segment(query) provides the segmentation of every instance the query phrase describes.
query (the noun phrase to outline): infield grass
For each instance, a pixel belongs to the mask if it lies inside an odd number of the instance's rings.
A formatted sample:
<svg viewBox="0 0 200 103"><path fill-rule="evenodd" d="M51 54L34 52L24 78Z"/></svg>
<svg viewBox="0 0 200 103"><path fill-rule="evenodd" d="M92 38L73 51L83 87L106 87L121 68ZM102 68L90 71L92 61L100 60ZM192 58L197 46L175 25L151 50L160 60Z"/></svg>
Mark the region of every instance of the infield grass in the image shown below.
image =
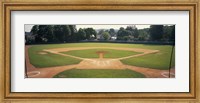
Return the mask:
<svg viewBox="0 0 200 103"><path fill-rule="evenodd" d="M99 54L97 52L101 51L105 52L104 54L104 58L117 58L129 56L133 55L140 54L139 52L129 51L122 50L108 49L88 49L84 50L74 50L66 52L62 52L62 53L75 56L85 58L99 58Z"/></svg>

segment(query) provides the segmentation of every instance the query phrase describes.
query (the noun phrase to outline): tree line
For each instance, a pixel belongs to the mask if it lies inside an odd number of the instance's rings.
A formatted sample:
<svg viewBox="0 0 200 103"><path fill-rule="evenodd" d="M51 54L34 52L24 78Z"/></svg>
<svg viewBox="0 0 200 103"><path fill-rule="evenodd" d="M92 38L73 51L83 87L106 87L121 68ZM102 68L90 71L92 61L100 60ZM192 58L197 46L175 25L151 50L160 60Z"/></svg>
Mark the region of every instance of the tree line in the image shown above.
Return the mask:
<svg viewBox="0 0 200 103"><path fill-rule="evenodd" d="M138 29L137 28L135 25L131 26L127 26L126 28L122 27L121 26L118 30L112 29L114 28L106 29L96 30L92 28L79 28L79 30L77 30L76 25L34 25L31 30L31 35L25 35L26 42L27 44L38 43L58 43L73 42L77 42L83 40L114 40L133 41L174 41L175 39L175 25L151 25L150 28Z"/></svg>
<svg viewBox="0 0 200 103"><path fill-rule="evenodd" d="M120 27L117 31L112 28L108 30L105 30L103 29L98 32L98 35L101 35L102 38L100 39L107 40L112 40L112 37L115 36L116 36L116 40L129 41L174 41L175 39L175 25L151 25L150 28L136 29L138 28L134 25L135 26L127 26L126 28L122 27Z"/></svg>
<svg viewBox="0 0 200 103"><path fill-rule="evenodd" d="M25 39L27 43L27 44L36 43L59 43L72 42L76 42L82 40L86 40L86 39L90 40L91 39L96 38L97 32L92 28L83 28L85 29L79 28L81 29L77 30L76 25L34 25L31 30L31 35L25 35Z"/></svg>

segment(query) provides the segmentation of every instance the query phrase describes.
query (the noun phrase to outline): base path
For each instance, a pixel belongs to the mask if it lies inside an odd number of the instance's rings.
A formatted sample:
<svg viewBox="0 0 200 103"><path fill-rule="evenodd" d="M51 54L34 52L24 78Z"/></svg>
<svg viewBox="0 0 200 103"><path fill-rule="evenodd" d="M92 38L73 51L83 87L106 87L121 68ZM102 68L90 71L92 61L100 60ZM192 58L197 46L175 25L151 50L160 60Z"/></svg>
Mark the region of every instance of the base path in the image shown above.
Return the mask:
<svg viewBox="0 0 200 103"><path fill-rule="evenodd" d="M26 53L26 57L27 73L29 78L51 78L55 75L63 71L75 68L80 69L129 69L143 74L148 78L165 78L167 77L162 75L164 72L165 74L169 71L167 70L160 70L149 68L140 67L127 65L124 64L119 60L123 59L140 56L148 54L160 52L157 50L140 49L132 48L127 48L105 47L89 47L71 48L65 48L47 49L46 49L42 51L53 53L59 55L66 56L82 60L79 64L73 65L60 66L43 68L37 68L33 66L30 62L28 52L28 48L31 46L26 46L25 49ZM107 59L103 58L103 55L98 55L101 57L99 58L92 59L90 58L83 58L65 54L59 52L64 52L72 50L94 49L96 49L97 48L105 48L109 49L126 50L138 52L144 52L141 54L139 54L125 57L121 58L111 59ZM170 72L175 73L175 70L173 69L170 70L172 71Z"/></svg>

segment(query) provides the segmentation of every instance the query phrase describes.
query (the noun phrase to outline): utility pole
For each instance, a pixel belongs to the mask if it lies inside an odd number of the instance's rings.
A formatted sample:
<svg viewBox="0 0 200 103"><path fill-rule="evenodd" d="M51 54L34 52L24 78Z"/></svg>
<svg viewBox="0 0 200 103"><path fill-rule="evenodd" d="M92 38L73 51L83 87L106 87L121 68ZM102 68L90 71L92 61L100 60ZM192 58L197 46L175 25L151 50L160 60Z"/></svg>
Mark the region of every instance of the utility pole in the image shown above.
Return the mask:
<svg viewBox="0 0 200 103"><path fill-rule="evenodd" d="M171 67L173 55L175 44L175 42L173 42L172 48L170 61L169 68L169 78L171 78L171 74L170 76L171 71Z"/></svg>

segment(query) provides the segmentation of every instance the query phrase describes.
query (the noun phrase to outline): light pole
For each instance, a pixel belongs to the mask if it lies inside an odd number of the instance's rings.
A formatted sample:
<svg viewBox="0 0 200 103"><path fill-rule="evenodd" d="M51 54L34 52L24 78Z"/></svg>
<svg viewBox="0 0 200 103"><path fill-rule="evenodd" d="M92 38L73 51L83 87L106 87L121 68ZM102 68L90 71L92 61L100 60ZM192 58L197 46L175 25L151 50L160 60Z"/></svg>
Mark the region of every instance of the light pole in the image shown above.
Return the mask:
<svg viewBox="0 0 200 103"><path fill-rule="evenodd" d="M169 68L169 79L171 76L170 75L171 71L171 67L173 55L175 44L175 42L173 42L172 48L170 61Z"/></svg>

